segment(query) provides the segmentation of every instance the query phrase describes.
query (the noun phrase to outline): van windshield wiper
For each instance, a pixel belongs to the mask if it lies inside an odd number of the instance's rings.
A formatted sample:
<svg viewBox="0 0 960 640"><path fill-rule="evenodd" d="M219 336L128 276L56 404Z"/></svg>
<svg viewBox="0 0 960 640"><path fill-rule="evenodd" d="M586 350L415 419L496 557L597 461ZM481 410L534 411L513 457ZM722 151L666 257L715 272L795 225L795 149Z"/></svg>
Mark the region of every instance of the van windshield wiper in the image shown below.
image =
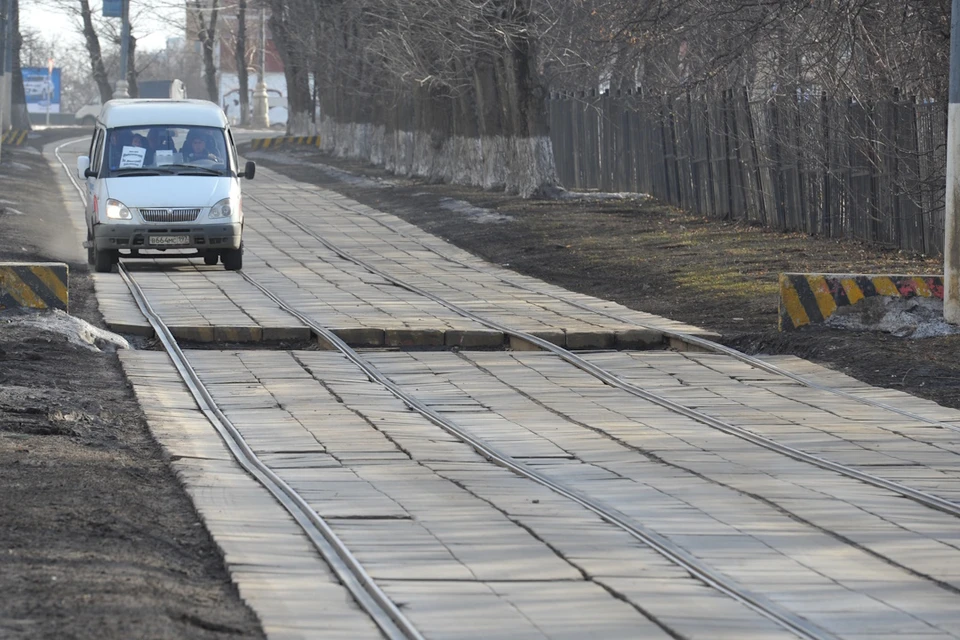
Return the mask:
<svg viewBox="0 0 960 640"><path fill-rule="evenodd" d="M178 169L176 172L177 175L211 175L222 176L223 172L220 170L188 164L168 164L163 167Z"/></svg>
<svg viewBox="0 0 960 640"><path fill-rule="evenodd" d="M111 175L115 177L138 176L148 176L169 175L174 173L164 168L146 167L129 167L125 168L114 169Z"/></svg>

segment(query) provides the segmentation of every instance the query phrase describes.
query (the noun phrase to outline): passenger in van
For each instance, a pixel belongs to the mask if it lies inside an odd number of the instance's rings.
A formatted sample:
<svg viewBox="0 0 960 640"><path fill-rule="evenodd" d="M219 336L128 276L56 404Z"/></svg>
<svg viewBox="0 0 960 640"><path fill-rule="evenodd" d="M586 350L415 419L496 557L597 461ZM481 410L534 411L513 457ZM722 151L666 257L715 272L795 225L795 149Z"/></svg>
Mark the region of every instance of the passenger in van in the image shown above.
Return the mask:
<svg viewBox="0 0 960 640"><path fill-rule="evenodd" d="M209 147L205 136L197 135L188 139L183 150L185 161L209 160L217 162L218 158L215 154Z"/></svg>
<svg viewBox="0 0 960 640"><path fill-rule="evenodd" d="M119 132L114 130L110 132L109 147L109 161L111 170L115 170L119 167L124 146L130 146L131 142L131 138L129 132Z"/></svg>
<svg viewBox="0 0 960 640"><path fill-rule="evenodd" d="M150 165L154 164L155 160L156 151L163 150L176 151L174 142L167 129L163 128L151 128L148 132L146 142L147 153L146 158L146 163Z"/></svg>

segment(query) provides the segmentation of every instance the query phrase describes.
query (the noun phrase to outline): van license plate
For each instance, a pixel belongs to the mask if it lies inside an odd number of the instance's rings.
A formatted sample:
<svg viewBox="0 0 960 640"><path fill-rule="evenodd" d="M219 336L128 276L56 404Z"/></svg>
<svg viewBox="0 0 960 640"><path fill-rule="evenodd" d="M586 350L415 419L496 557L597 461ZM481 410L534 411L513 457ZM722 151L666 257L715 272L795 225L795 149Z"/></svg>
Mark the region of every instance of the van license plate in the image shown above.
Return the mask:
<svg viewBox="0 0 960 640"><path fill-rule="evenodd" d="M186 235L156 235L149 237L149 245L156 245L173 246L180 245L188 245L190 242L190 236Z"/></svg>

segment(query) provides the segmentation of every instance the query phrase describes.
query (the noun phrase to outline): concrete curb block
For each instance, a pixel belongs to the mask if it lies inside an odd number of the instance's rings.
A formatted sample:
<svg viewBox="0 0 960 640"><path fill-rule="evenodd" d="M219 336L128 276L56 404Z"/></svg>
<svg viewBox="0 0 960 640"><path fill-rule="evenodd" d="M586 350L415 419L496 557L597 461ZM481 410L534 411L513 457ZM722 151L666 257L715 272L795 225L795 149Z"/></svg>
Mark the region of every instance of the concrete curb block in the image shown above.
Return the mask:
<svg viewBox="0 0 960 640"><path fill-rule="evenodd" d="M68 265L64 263L44 263L0 262L0 311L13 308L58 309L69 313L69 297L68 288L69 274Z"/></svg>
<svg viewBox="0 0 960 640"><path fill-rule="evenodd" d="M840 307L855 305L864 298L881 296L906 298L919 297L943 298L943 277L939 275L889 275L781 273L779 280L779 331L793 330L808 324L822 322L831 316Z"/></svg>
<svg viewBox="0 0 960 640"><path fill-rule="evenodd" d="M250 141L251 149L255 150L279 147L285 145L302 145L319 147L321 139L318 134L313 136L286 136L267 138L255 138Z"/></svg>
<svg viewBox="0 0 960 640"><path fill-rule="evenodd" d="M17 146L21 146L26 142L29 131L27 130L11 129L2 134L1 138L4 145Z"/></svg>

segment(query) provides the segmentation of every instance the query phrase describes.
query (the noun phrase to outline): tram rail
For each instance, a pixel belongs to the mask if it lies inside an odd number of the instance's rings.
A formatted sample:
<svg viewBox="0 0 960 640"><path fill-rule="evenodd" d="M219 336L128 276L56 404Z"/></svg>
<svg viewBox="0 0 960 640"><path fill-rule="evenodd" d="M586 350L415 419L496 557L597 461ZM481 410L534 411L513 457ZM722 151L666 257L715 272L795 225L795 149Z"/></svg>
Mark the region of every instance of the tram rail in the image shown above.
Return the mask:
<svg viewBox="0 0 960 640"><path fill-rule="evenodd" d="M820 639L835 638L830 632L734 582L663 536L611 507L548 477L465 430L401 388L333 333L241 271L240 275L273 302L306 325L362 370L372 381L384 387L431 422L470 445L485 458L572 501L640 540L708 585L799 636ZM214 426L239 463L284 505L360 604L389 638L418 638L423 637L384 594L328 526L290 486L263 464L212 399L167 327L151 307L132 274L122 264L118 266L121 277L154 330L200 408ZM404 289L432 300L463 317L539 347L609 385L721 431L780 454L883 489L954 516L960 516L960 505L935 495L791 447L684 406L628 382L553 343L473 313L430 292L395 277L334 245L295 218L271 207L253 195L246 196L291 223L343 259L348 260ZM697 336L656 328L662 333L709 351L723 353L772 374L782 375L810 387L830 392L930 424L957 430L957 427L814 382L753 357ZM634 321L497 276L501 281L625 323L639 325ZM475 267L443 254L395 229L391 229L440 256L470 269ZM82 198L87 197L58 152L67 143L57 148L57 157Z"/></svg>
<svg viewBox="0 0 960 640"><path fill-rule="evenodd" d="M425 297L466 318L507 335L530 343L557 356L566 362L608 384L642 399L699 422L705 425L793 459L879 487L956 517L960 517L960 505L941 497L789 446L685 406L626 381L568 350L540 337L518 330L476 314L417 286L409 283L351 254L330 242L292 216L270 206L255 197L250 197L274 215L281 217L318 242L342 259L352 262L396 285L416 294ZM241 275L276 302L280 301L246 274ZM315 331L319 331L317 325L301 314L293 314ZM334 335L325 329L321 334L329 341ZM677 336L696 337L678 333ZM715 343L696 338L709 344ZM469 268L465 263L455 261Z"/></svg>

